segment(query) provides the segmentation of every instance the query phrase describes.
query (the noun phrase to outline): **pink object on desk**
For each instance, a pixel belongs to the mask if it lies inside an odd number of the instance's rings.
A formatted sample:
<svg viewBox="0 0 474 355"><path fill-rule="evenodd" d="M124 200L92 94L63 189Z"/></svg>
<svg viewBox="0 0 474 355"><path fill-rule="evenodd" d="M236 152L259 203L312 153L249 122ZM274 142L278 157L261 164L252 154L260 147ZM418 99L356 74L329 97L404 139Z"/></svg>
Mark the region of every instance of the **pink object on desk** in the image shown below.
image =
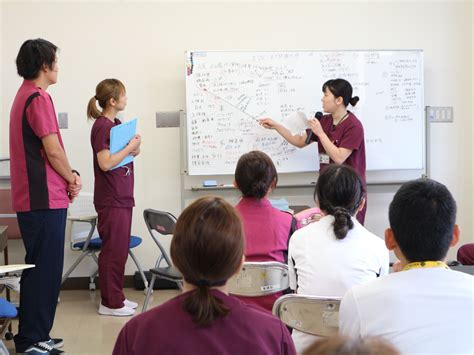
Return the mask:
<svg viewBox="0 0 474 355"><path fill-rule="evenodd" d="M294 215L294 216L297 221L297 227L298 229L303 227L308 224L317 221L322 215L322 214L321 210L317 207L313 207L302 211Z"/></svg>

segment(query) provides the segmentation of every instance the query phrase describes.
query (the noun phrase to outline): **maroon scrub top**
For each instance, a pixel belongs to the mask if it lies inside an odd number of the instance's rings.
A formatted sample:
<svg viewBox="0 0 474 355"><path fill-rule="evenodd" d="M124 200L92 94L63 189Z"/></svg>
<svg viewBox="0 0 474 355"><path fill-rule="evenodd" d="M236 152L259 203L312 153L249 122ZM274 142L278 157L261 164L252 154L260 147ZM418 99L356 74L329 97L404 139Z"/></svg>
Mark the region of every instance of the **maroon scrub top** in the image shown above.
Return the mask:
<svg viewBox="0 0 474 355"><path fill-rule="evenodd" d="M113 123L108 117L100 116L95 121L91 131L91 144L93 152L93 158L95 182L94 187L94 205L99 206L124 207L132 207L135 205L133 196L134 182L134 169L133 162L127 164L121 167L112 170L106 171L101 170L98 163L97 154L105 149L109 149L110 145L110 131L112 127L121 124L120 120L115 118Z"/></svg>
<svg viewBox="0 0 474 355"><path fill-rule="evenodd" d="M183 299L188 294L182 294L161 305L134 317L123 327L118 337L113 351L113 355L154 354L178 354L182 355L191 354L264 354L272 355L285 354L295 354L295 348L288 330L278 318L254 306L246 304L233 297L216 290L212 290L213 295L220 299L230 311L227 315L217 319L207 326L200 326L195 323L190 315L183 308Z"/></svg>

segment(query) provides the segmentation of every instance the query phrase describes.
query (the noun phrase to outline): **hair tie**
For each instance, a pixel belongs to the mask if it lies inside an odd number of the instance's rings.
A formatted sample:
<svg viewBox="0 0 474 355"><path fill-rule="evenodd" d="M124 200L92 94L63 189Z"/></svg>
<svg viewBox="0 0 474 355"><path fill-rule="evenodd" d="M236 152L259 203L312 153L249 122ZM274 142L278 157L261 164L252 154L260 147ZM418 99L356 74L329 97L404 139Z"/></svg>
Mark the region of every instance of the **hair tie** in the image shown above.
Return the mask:
<svg viewBox="0 0 474 355"><path fill-rule="evenodd" d="M211 285L211 284L208 280L202 279L201 279L196 282L196 284L197 286L202 287L210 287Z"/></svg>
<svg viewBox="0 0 474 355"><path fill-rule="evenodd" d="M188 283L194 284L199 287L208 287L223 286L228 281L226 280L221 280L213 282L210 281L205 279L201 279L196 282L190 282Z"/></svg>
<svg viewBox="0 0 474 355"><path fill-rule="evenodd" d="M342 214L350 218L350 212L346 209L342 207L335 207L333 211L334 211L334 215L335 214L337 213Z"/></svg>
<svg viewBox="0 0 474 355"><path fill-rule="evenodd" d="M97 100L98 102L98 100L97 96L94 96L95 100Z"/></svg>

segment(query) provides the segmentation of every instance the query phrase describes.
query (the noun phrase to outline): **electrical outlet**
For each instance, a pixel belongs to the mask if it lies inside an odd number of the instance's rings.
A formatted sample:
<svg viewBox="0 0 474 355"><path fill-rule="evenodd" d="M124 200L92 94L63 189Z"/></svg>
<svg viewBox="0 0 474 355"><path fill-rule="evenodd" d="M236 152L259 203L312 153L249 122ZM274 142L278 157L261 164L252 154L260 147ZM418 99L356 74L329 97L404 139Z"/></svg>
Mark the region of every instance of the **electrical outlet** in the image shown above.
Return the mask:
<svg viewBox="0 0 474 355"><path fill-rule="evenodd" d="M167 112L156 112L156 126L157 128L168 127L180 127L180 112L178 111L171 111Z"/></svg>
<svg viewBox="0 0 474 355"><path fill-rule="evenodd" d="M430 122L453 122L454 117L453 114L453 107L434 107L430 106L428 107L427 108L427 114Z"/></svg>
<svg viewBox="0 0 474 355"><path fill-rule="evenodd" d="M67 129L68 127L68 114L65 112L62 112L58 113L58 124L60 129Z"/></svg>

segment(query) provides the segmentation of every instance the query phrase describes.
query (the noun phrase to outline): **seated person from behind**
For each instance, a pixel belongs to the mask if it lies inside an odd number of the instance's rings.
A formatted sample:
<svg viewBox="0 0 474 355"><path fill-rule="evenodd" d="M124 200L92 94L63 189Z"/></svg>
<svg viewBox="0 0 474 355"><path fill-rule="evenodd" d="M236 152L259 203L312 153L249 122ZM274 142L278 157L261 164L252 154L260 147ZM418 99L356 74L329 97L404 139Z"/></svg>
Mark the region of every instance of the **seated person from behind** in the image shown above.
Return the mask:
<svg viewBox="0 0 474 355"><path fill-rule="evenodd" d="M289 251L289 267L290 287L295 290L297 294L316 296L329 296L342 297L352 286L368 282L388 273L389 265L389 254L382 239L373 234L360 224L355 217L364 205L364 184L354 169L345 165L330 165L319 176L315 189L314 198L324 215L319 221L310 224L296 231L290 240ZM294 330L292 335L297 351L301 353L317 337Z"/></svg>
<svg viewBox="0 0 474 355"><path fill-rule="evenodd" d="M265 261L275 261L287 264L288 246L289 240L296 227L296 221L290 213L281 211L273 207L267 197L276 186L278 177L275 167L270 157L261 151L252 151L241 156L237 164L235 172L235 185L242 193L242 198L236 206L243 223L245 235L245 253L246 261L254 262ZM271 312L274 303L281 293L259 297L238 297L245 302L256 304Z"/></svg>
<svg viewBox="0 0 474 355"><path fill-rule="evenodd" d="M289 332L280 320L255 306L245 304L227 293L226 284L228 279L240 271L244 258L244 241L242 224L233 207L222 198L209 196L198 199L185 209L178 219L171 245L171 257L173 262L183 275L184 281L184 289L182 294L159 306L135 317L126 324L121 331L116 342L113 354L257 354L294 354L295 350Z"/></svg>
<svg viewBox="0 0 474 355"><path fill-rule="evenodd" d="M464 245L460 247L457 253L457 260L463 265L474 265L474 243L470 243Z"/></svg>
<svg viewBox="0 0 474 355"><path fill-rule="evenodd" d="M385 242L388 248L394 251L401 263L402 270L366 284L354 287L345 295L341 304L339 316L340 333L356 338L370 336L379 336L391 341L403 354L440 354L474 354L473 336L474 332L474 276L451 270L446 266L445 261L449 247L455 245L459 238L459 227L455 224L456 214L456 204L451 194L444 185L429 179L419 179L404 184L395 195L389 207L389 218L390 226L385 233Z"/></svg>

